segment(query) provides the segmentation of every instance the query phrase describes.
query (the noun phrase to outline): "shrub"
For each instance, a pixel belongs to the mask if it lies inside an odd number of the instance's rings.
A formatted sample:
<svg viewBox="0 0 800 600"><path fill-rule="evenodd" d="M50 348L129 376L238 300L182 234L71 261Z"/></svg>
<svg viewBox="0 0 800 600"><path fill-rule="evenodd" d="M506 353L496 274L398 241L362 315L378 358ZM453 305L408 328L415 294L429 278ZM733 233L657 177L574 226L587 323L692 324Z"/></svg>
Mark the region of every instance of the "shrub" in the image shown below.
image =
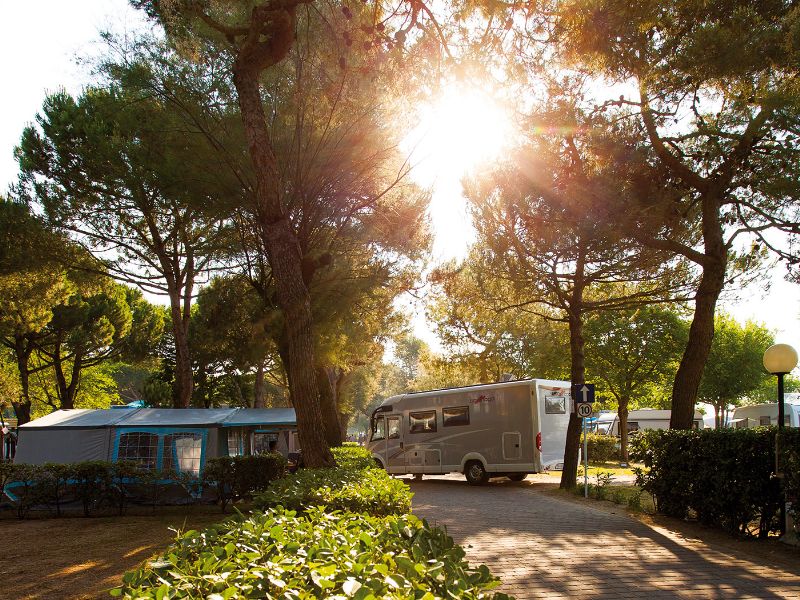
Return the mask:
<svg viewBox="0 0 800 600"><path fill-rule="evenodd" d="M338 510L365 513L378 516L383 515L408 513L411 509L411 499L413 495L407 485L401 481L391 478L385 471L374 468L355 470L338 467L323 469L304 469L296 473L273 482L265 492L255 497L255 506L264 509L281 506L302 512L311 507L323 507L331 511Z"/></svg>
<svg viewBox="0 0 800 600"><path fill-rule="evenodd" d="M286 459L278 453L271 453L262 455L212 458L207 461L203 473L203 482L215 489L219 501L224 512L229 501L236 499L251 498L253 494L265 490L272 481L283 476L286 470Z"/></svg>
<svg viewBox="0 0 800 600"><path fill-rule="evenodd" d="M280 508L239 520L232 520L203 532L189 531L178 539L163 557L123 576L123 586L112 591L112 595L128 599L149 598L166 599L188 597L226 598L392 598L459 598L463 599L494 598L498 600L509 596L489 592L499 584L484 565L472 569L464 560L464 551L443 531L412 515L395 515L381 518L349 513L329 513L313 508L300 518L294 512Z"/></svg>
<svg viewBox="0 0 800 600"><path fill-rule="evenodd" d="M80 501L83 508L84 516L89 516L91 512L106 502L112 502L114 498L111 493L112 481L112 471L107 462L97 461L87 461L70 465L70 477L75 493L76 499Z"/></svg>
<svg viewBox="0 0 800 600"><path fill-rule="evenodd" d="M693 512L700 522L738 534L752 535L752 524L757 523L759 537L765 537L780 526L776 518L782 498L779 481L774 477L776 428L702 430L698 431L644 431L632 441L633 455L644 462L646 470L637 469L637 484L653 495L658 512L685 519ZM791 456L797 451L799 436L794 435L794 440L787 442L782 455L784 461L791 461ZM795 484L787 481L790 495L793 488Z"/></svg>
<svg viewBox="0 0 800 600"><path fill-rule="evenodd" d="M587 449L589 461L593 463L599 463L619 460L619 450L617 446L618 441L616 437L612 436L594 433L587 434Z"/></svg>
<svg viewBox="0 0 800 600"><path fill-rule="evenodd" d="M376 467L376 464L370 452L365 448L351 442L347 442L341 446L332 448L333 455L336 460L337 466L350 469L366 469Z"/></svg>
<svg viewBox="0 0 800 600"><path fill-rule="evenodd" d="M800 429L796 428L784 428L780 434L778 443L782 451L782 462L781 466L785 477L784 482L786 489L787 498L792 502L792 513L796 522L800 524Z"/></svg>

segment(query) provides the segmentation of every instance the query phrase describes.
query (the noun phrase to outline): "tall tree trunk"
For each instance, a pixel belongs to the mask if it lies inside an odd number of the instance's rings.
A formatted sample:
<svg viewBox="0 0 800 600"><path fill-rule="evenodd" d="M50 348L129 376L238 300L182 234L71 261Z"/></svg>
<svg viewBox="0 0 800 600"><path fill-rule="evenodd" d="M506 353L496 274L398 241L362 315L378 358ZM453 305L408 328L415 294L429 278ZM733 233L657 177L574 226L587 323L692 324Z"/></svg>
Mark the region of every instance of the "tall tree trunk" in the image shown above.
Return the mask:
<svg viewBox="0 0 800 600"><path fill-rule="evenodd" d="M29 391L29 377L30 373L29 364L32 347L31 343L23 336L17 335L14 339L14 352L17 364L21 392L20 399L16 401L12 399L12 404L17 418L18 426L31 421L31 403Z"/></svg>
<svg viewBox="0 0 800 600"><path fill-rule="evenodd" d="M310 296L303 277L301 250L288 217L283 214L277 165L270 140L258 82L260 71L267 67L265 59L243 51L234 61L233 75L250 156L255 170L257 209L262 238L275 284L277 301L283 313L288 362L285 366L289 383L291 400L297 415L298 431L303 451L305 465L310 467L333 466L334 460L324 434L324 425L314 368L312 321ZM285 33L292 39L294 34L292 26ZM287 44L291 47L291 39L274 42Z"/></svg>
<svg viewBox="0 0 800 600"><path fill-rule="evenodd" d="M350 412L344 409L344 404L343 391L344 385L349 375L344 369L338 369L335 378L334 388L336 401L336 408L338 415L341 438L344 442L347 438L347 433L351 416Z"/></svg>
<svg viewBox="0 0 800 600"><path fill-rule="evenodd" d="M722 238L722 226L719 220L718 203L711 199L703 199L703 231L706 261L702 266L702 273L695 300L695 308L687 344L673 385L670 428L675 429L692 429L697 393L713 340L715 311L718 299L724 287L727 264L727 251Z"/></svg>
<svg viewBox="0 0 800 600"><path fill-rule="evenodd" d="M571 412L568 424L565 446L563 471L560 483L560 489L573 489L576 485L579 449L581 441L581 429L582 421L570 407ZM571 386L581 383L585 383L585 359L582 316L579 311L574 315L570 315L569 321L571 364Z"/></svg>
<svg viewBox="0 0 800 600"><path fill-rule="evenodd" d="M324 423L325 435L328 445L332 447L341 445L343 440L341 433L341 428L338 415L336 399L330 372L326 367L318 366L316 370L317 380L320 397L320 406Z"/></svg>
<svg viewBox="0 0 800 600"><path fill-rule="evenodd" d="M619 399L618 404L619 429L620 433L620 457L621 461L626 463L629 461L628 448L628 416L629 412L628 408L629 404L629 398L623 394Z"/></svg>
<svg viewBox="0 0 800 600"><path fill-rule="evenodd" d="M583 245L581 245L576 262L572 292L568 302L568 310L570 341L571 369L571 386L581 383L585 383L585 342L583 334L583 303L585 258ZM574 489L576 485L578 462L578 456L581 438L581 428L582 422L570 405L571 411L566 434L563 469L560 484L560 489Z"/></svg>
<svg viewBox="0 0 800 600"><path fill-rule="evenodd" d="M253 402L253 408L264 408L265 404L265 392L264 388L265 372L264 364L263 361L258 364L255 376Z"/></svg>
<svg viewBox="0 0 800 600"><path fill-rule="evenodd" d="M64 409L70 409L74 408L74 398L75 386L73 385L75 377L74 362L73 365L73 375L72 380L68 382L64 370L64 366L63 359L61 355L61 340L59 335L55 342L52 356L53 362L53 366L56 382L56 391L59 402L59 408ZM74 359L79 362L80 358L77 354Z"/></svg>
<svg viewBox="0 0 800 600"><path fill-rule="evenodd" d="M173 399L173 408L186 408L190 406L194 388L194 384L188 335L188 322L185 318L180 295L176 290L170 290L170 305L172 328L175 344L175 377Z"/></svg>

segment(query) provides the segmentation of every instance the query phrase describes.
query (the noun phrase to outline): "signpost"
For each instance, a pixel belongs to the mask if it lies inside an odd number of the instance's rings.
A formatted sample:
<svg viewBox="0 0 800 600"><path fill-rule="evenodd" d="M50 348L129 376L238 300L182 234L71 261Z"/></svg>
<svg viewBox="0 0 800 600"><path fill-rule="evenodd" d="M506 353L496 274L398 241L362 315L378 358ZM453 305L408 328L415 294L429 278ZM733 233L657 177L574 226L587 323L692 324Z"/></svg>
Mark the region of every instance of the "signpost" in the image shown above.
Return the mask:
<svg viewBox="0 0 800 600"><path fill-rule="evenodd" d="M595 384L581 383L572 386L572 395L575 405L575 411L578 417L582 418L583 438L584 478L584 496L588 499L588 454L587 431L587 418L591 417L593 412L592 405L594 401L595 391Z"/></svg>

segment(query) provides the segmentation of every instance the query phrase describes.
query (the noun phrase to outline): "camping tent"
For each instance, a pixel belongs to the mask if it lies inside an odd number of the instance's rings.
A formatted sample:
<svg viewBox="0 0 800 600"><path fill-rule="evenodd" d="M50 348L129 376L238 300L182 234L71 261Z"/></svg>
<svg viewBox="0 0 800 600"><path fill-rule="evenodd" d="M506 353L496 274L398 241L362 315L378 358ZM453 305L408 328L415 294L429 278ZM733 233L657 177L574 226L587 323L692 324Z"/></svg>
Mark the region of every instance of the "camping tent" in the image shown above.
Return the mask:
<svg viewBox="0 0 800 600"><path fill-rule="evenodd" d="M265 450L269 441L276 441L278 450L286 454L297 450L295 411L290 408L262 409L227 408L221 409L186 409L128 408L112 410L73 409L56 411L19 427L19 435L15 462L32 464L55 463L69 463L93 460L117 461L122 460L132 461L149 468L199 474L208 457L247 454Z"/></svg>

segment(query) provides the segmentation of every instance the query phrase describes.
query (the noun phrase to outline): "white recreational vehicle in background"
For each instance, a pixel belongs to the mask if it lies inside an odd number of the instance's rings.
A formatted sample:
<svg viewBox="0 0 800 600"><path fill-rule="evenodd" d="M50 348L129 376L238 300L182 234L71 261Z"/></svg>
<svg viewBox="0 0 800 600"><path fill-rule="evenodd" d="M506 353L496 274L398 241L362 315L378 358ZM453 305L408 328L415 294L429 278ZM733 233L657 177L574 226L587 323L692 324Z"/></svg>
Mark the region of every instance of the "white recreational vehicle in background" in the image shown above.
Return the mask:
<svg viewBox="0 0 800 600"><path fill-rule="evenodd" d="M413 474L420 477L424 474L463 473L471 485L484 484L491 476L506 476L513 480L522 480L528 474L552 468L562 468L566 432L571 410L570 383L565 381L531 379L405 394L388 398L373 412L368 447L377 463L391 474Z"/></svg>
<svg viewBox="0 0 800 600"><path fill-rule="evenodd" d="M652 429L661 430L669 429L671 410L666 410L645 408L629 411L627 427L629 432ZM591 430L601 434L619 436L619 418L616 411L601 411L591 425ZM704 428L703 415L696 411L693 422L694 429L700 429Z"/></svg>
<svg viewBox="0 0 800 600"><path fill-rule="evenodd" d="M736 407L729 425L736 428L747 428L774 425L778 425L778 402ZM784 402L784 422L786 426L795 427L800 427L800 394L786 394Z"/></svg>

